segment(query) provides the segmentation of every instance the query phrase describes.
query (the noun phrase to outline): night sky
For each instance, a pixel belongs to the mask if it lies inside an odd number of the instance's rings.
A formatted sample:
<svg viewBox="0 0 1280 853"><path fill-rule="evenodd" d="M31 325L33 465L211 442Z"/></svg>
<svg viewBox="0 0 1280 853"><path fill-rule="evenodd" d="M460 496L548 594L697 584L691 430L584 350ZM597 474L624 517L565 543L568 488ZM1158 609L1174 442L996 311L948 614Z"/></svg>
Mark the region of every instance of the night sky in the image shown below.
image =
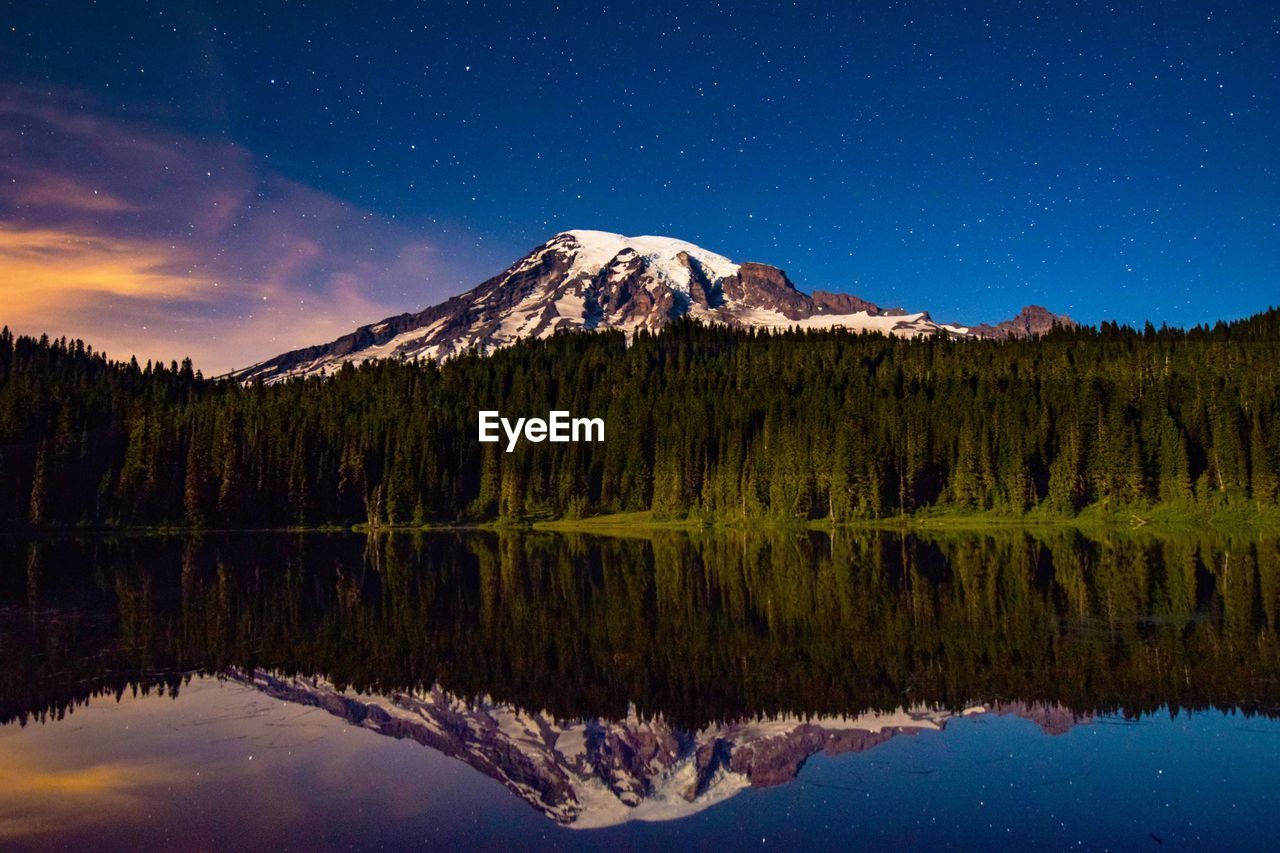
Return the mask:
<svg viewBox="0 0 1280 853"><path fill-rule="evenodd" d="M66 3L9 4L0 19L0 319L21 331L79 335L117 355L194 356L206 370L221 370L334 336L389 314L424 307L485 279L556 232L574 227L679 237L737 259L781 265L801 289L847 290L885 305L929 310L937 320L996 321L1033 302L1081 319L1186 324L1243 316L1280 302L1280 11L1274 3L537 4Z"/></svg>

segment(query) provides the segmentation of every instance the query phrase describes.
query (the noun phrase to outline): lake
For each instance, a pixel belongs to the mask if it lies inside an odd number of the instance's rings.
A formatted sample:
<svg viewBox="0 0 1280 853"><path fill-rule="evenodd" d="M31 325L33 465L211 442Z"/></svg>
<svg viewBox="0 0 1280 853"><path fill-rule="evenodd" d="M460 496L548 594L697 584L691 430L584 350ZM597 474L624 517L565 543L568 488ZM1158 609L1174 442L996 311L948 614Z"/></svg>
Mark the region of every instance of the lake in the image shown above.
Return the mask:
<svg viewBox="0 0 1280 853"><path fill-rule="evenodd" d="M621 537L537 533L317 534L0 538L0 848L474 847L612 850L682 847L728 849L945 848L1271 849L1280 826L1272 795L1280 751L1280 538L1251 535L1160 535L1051 529L938 534L875 532L657 532Z"/></svg>

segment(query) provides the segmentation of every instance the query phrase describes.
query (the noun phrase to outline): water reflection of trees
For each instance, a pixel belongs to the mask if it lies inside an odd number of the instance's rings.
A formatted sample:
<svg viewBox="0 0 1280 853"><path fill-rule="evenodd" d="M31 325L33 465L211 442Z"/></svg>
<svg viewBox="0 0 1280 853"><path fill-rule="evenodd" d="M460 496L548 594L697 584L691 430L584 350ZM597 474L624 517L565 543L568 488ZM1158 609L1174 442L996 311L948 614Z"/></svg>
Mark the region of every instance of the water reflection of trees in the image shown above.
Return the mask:
<svg viewBox="0 0 1280 853"><path fill-rule="evenodd" d="M1057 531L925 537L878 533L664 534L632 539L505 534L447 534L370 539L339 535L73 539L5 543L0 592L0 718L56 715L93 695L136 690L178 691L185 675L245 666L324 676L361 691L386 691L438 684L463 696L483 695L567 717L623 715L631 703L685 725L773 712L841 713L924 702L953 706L1000 699L1062 704L1081 712L1220 706L1280 714L1280 660L1276 639L1280 591L1280 546L1276 539L1100 537Z"/></svg>

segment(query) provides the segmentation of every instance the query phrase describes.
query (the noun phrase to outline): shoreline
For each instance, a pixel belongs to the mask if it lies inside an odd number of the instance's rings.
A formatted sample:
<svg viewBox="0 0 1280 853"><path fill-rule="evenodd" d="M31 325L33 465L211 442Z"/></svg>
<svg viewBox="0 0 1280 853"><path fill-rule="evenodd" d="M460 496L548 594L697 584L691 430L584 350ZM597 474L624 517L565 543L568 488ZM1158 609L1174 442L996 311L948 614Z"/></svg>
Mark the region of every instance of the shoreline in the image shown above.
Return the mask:
<svg viewBox="0 0 1280 853"><path fill-rule="evenodd" d="M1280 533L1280 508L1261 510L1230 509L1204 513L1187 512L1185 508L1159 506L1109 511L1088 508L1076 517L1032 513L1022 516L982 513L928 512L906 516L833 522L823 519L799 520L720 520L703 518L655 519L650 511L611 513L575 519L552 518L412 525L328 524L311 526L218 528L180 526L58 527L0 529L0 536L39 538L69 536L191 536L241 534L390 534L482 532L493 533L575 533L614 536L641 536L661 531L695 533L873 531L909 533L982 532L1028 530L1072 530L1134 534L1138 532L1171 535L1212 532L1223 533Z"/></svg>

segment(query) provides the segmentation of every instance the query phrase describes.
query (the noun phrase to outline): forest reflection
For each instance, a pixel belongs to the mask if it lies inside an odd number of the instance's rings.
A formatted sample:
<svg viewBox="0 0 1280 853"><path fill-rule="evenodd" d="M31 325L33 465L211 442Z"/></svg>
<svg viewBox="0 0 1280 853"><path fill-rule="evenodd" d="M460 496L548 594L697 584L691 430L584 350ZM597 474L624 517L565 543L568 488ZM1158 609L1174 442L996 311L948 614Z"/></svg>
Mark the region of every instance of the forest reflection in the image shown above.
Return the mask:
<svg viewBox="0 0 1280 853"><path fill-rule="evenodd" d="M851 714L919 705L958 709L979 701L1061 706L1077 714L1148 712L1216 707L1280 716L1280 651L1276 636L1280 594L1280 541L1273 537L1094 535L1057 528L934 536L865 531L688 534L663 532L632 538L548 534L468 532L365 537L352 534L103 537L0 540L0 721L54 718L97 694L179 689L189 676L253 670L326 678L338 687L373 693L439 689L567 718L620 719L633 710L688 728L758 716Z"/></svg>

